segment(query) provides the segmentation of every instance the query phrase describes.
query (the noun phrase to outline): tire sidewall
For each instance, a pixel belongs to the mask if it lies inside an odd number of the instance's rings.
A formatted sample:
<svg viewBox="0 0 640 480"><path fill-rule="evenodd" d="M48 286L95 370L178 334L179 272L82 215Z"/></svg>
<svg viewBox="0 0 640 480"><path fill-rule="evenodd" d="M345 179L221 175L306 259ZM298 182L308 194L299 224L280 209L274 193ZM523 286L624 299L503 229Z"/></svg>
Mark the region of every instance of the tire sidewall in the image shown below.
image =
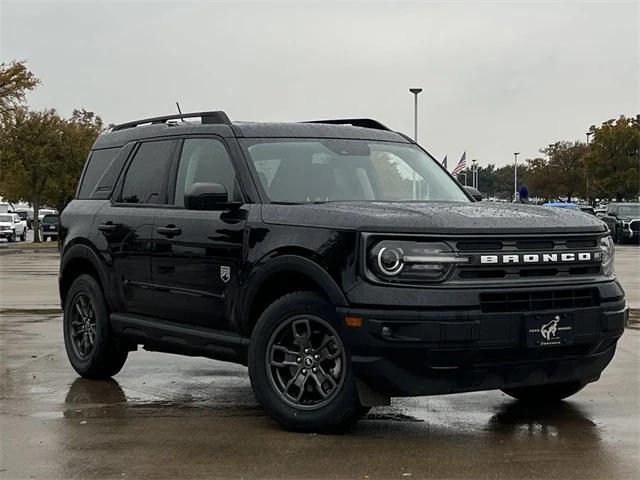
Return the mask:
<svg viewBox="0 0 640 480"><path fill-rule="evenodd" d="M66 296L64 307L63 329L65 348L70 362L75 370L81 375L87 375L91 370L96 361L107 347L108 333L108 310L99 285L94 278L88 275L80 275L73 283ZM70 323L73 316L72 310L75 304L75 301L80 294L87 295L93 304L96 317L96 331L94 348L90 355L85 359L80 358L76 353L72 344Z"/></svg>
<svg viewBox="0 0 640 480"><path fill-rule="evenodd" d="M254 392L258 400L270 416L287 428L303 431L329 431L338 429L350 419L360 406L352 370L348 347L340 335L335 308L316 294L309 292L297 292L280 298L266 309L260 317L252 334L249 352L249 373ZM270 381L265 360L269 341L277 328L287 319L304 313L318 316L331 324L341 338L345 354L345 377L340 390L329 404L315 410L304 410L295 408L282 400Z"/></svg>

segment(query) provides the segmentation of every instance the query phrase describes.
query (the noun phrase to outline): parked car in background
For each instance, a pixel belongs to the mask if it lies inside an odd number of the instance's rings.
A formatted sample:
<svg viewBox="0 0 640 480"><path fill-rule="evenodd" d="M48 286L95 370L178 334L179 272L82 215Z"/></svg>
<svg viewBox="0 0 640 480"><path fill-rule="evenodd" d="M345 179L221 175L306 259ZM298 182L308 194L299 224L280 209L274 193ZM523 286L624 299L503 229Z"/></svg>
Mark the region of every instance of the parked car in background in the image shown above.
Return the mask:
<svg viewBox="0 0 640 480"><path fill-rule="evenodd" d="M15 213L19 216L21 220L25 221L27 225L28 230L29 229L31 228L28 213L26 210L17 210L13 212Z"/></svg>
<svg viewBox="0 0 640 480"><path fill-rule="evenodd" d="M602 207L600 206L594 209L594 210L596 217L600 218L601 217L605 216L607 211L607 207L606 206Z"/></svg>
<svg viewBox="0 0 640 480"><path fill-rule="evenodd" d="M57 214L46 214L42 219L40 223L40 235L42 240L46 241L49 239L53 240L57 240L58 235L59 215Z"/></svg>
<svg viewBox="0 0 640 480"><path fill-rule="evenodd" d="M0 238L5 238L10 242L14 242L19 238L24 242L26 239L27 226L26 221L22 220L18 214L14 213L7 213L5 214L0 214Z"/></svg>
<svg viewBox="0 0 640 480"><path fill-rule="evenodd" d="M54 214L58 213L55 211L57 210L49 209L40 209L38 215L38 219L41 223L45 215Z"/></svg>
<svg viewBox="0 0 640 480"><path fill-rule="evenodd" d="M605 215L600 219L608 225L615 243L621 243L625 241L638 241L640 238L640 203L621 202L619 203L613 203L609 204Z"/></svg>
<svg viewBox="0 0 640 480"><path fill-rule="evenodd" d="M592 214L590 215L595 215L595 211L594 208L588 205L578 205L578 208L585 213Z"/></svg>

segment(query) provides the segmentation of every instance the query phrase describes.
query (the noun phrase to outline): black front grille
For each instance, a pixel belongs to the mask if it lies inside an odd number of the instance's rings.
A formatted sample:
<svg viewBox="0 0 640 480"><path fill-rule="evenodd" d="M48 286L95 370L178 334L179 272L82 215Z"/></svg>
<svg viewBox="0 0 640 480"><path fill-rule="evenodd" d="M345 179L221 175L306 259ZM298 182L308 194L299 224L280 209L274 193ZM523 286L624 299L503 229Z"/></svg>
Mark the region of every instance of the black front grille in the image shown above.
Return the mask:
<svg viewBox="0 0 640 480"><path fill-rule="evenodd" d="M489 313L498 313L521 312L544 310L551 310L585 308L599 305L599 298L596 289L570 289L568 290L562 290L535 292L500 292L482 293L480 296L480 304L482 312Z"/></svg>
<svg viewBox="0 0 640 480"><path fill-rule="evenodd" d="M583 252L598 252L599 236L595 235L586 235L554 238L529 238L507 237L488 239L460 239L455 241L455 249L463 255L468 254L474 255L474 260L470 263L458 265L452 275L451 280L470 281L489 281L499 279L515 279L560 278L597 276L600 271L600 264L599 260L571 263L572 262L524 263L479 264L479 255L517 255L521 256L542 253L561 255L566 252L570 253Z"/></svg>

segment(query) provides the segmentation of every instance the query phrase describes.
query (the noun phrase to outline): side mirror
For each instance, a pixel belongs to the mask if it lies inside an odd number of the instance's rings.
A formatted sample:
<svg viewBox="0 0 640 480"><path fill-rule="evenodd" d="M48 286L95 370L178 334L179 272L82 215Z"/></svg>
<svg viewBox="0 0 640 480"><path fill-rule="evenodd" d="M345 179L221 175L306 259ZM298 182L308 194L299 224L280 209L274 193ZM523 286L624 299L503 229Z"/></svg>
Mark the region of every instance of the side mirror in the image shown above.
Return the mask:
<svg viewBox="0 0 640 480"><path fill-rule="evenodd" d="M190 210L218 210L225 207L228 201L228 194L225 186L215 183L200 182L192 184L185 193L184 199L185 207Z"/></svg>
<svg viewBox="0 0 640 480"><path fill-rule="evenodd" d="M475 188L470 186L465 186L466 191L473 197L475 201L482 201L483 197L481 192Z"/></svg>

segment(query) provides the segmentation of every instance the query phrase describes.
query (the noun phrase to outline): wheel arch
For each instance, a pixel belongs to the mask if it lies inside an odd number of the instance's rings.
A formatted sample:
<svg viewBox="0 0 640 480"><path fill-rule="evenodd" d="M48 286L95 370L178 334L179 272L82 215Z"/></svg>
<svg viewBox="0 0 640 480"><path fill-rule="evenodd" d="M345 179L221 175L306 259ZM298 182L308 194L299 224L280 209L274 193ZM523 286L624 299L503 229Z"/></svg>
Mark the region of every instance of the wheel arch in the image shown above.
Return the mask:
<svg viewBox="0 0 640 480"><path fill-rule="evenodd" d="M284 294L302 290L316 291L326 297L329 302L336 306L346 307L349 303L338 285L325 269L312 260L297 254L285 254L274 258L257 267L255 273L251 275L240 304L238 319L241 331L249 336L259 316L269 304Z"/></svg>
<svg viewBox="0 0 640 480"><path fill-rule="evenodd" d="M63 306L67 294L75 278L82 274L88 274L94 277L102 289L108 302L107 296L105 291L105 275L98 256L89 246L82 244L76 244L71 246L65 251L61 260L59 282L59 290L61 302Z"/></svg>

